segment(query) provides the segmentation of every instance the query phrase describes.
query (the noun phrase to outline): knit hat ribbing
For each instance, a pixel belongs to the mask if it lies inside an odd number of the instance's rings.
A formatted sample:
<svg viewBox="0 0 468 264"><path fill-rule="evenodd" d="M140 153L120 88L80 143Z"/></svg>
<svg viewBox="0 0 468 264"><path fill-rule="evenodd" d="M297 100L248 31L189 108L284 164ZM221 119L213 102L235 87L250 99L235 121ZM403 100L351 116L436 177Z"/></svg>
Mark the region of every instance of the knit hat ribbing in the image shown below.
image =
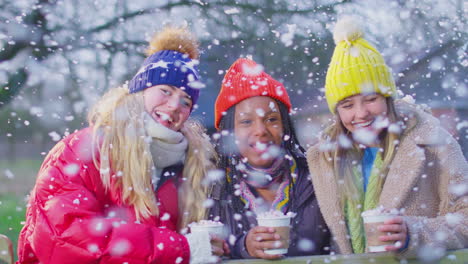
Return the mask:
<svg viewBox="0 0 468 264"><path fill-rule="evenodd" d="M229 108L246 99L257 96L267 96L280 101L290 110L291 108L291 103L286 90L283 84L279 82L263 71L263 67L252 60L244 58L240 58L235 62L233 64L226 73L222 82L221 89L215 103L215 127L219 130L219 124L223 115Z"/></svg>
<svg viewBox="0 0 468 264"><path fill-rule="evenodd" d="M386 97L396 95L396 87L390 69L386 64L382 56L377 49L364 39L362 31L354 19L350 17L345 17L338 21L334 30L334 38L336 46L327 72L325 87L325 94L330 111L335 114L335 109L338 102L350 96L362 93L376 92Z"/></svg>
<svg viewBox="0 0 468 264"><path fill-rule="evenodd" d="M198 45L197 41L193 38L189 32L184 29L178 28L167 28L155 35L150 44L149 50L150 56L146 58L139 70L130 82L128 87L131 94L156 85L164 84L174 86L181 89L190 96L194 106L199 98L199 89L204 85L198 80L200 79L197 67Z"/></svg>

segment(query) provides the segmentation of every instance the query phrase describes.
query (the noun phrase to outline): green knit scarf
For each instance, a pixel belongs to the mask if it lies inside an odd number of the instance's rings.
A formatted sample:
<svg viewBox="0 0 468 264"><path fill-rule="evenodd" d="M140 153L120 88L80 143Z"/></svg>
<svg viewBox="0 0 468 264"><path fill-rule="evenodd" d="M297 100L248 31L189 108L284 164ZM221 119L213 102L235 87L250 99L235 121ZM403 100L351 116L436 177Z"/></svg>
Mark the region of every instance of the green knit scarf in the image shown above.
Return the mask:
<svg viewBox="0 0 468 264"><path fill-rule="evenodd" d="M380 152L378 153L374 161L365 194L364 192L362 171L354 166L353 170L354 182L358 183L357 185L359 193L359 201L357 202L346 198L344 210L349 234L350 234L352 247L354 253L365 253L366 241L363 221L362 220L361 213L364 211L376 208L378 203L379 198L382 187L377 186L378 184L378 179L383 162Z"/></svg>

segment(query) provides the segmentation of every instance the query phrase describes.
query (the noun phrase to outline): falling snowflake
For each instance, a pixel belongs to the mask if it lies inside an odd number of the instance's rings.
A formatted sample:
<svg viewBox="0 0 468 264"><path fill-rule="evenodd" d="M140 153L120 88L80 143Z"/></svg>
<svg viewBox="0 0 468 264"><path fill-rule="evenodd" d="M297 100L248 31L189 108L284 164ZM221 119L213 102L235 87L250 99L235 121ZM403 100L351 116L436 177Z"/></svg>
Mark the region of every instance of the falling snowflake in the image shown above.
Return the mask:
<svg viewBox="0 0 468 264"><path fill-rule="evenodd" d="M242 65L242 70L244 74L250 76L254 76L258 75L263 72L264 69L262 65L258 64L254 66L250 66L245 64Z"/></svg>
<svg viewBox="0 0 468 264"><path fill-rule="evenodd" d="M7 168L4 172L4 174L8 179L12 179L16 176L8 169Z"/></svg>
<svg viewBox="0 0 468 264"><path fill-rule="evenodd" d="M189 86L192 88L197 89L202 89L206 87L206 86L203 82L199 81L191 81L193 82L189 82L188 85Z"/></svg>
<svg viewBox="0 0 468 264"><path fill-rule="evenodd" d="M377 137L377 134L373 131L371 131L367 129L357 129L357 130L353 132L353 137L356 141L365 145L370 145L374 143Z"/></svg>
<svg viewBox="0 0 468 264"><path fill-rule="evenodd" d="M53 131L47 134L51 137L52 140L56 142L59 141L60 141L61 137L57 132Z"/></svg>
<svg viewBox="0 0 468 264"><path fill-rule="evenodd" d="M299 250L306 252L309 251L313 251L315 247L314 242L308 239L300 239L298 243L298 246Z"/></svg>
<svg viewBox="0 0 468 264"><path fill-rule="evenodd" d="M237 213L234 214L234 218L236 221L240 221L242 219L242 215Z"/></svg>
<svg viewBox="0 0 468 264"><path fill-rule="evenodd" d="M69 176L75 176L79 171L79 165L74 163L73 163L66 165L64 168L64 173Z"/></svg>
<svg viewBox="0 0 468 264"><path fill-rule="evenodd" d="M295 33L297 26L296 24L287 24L288 32L283 34L282 34L280 39L283 44L287 47L291 46L293 43L293 41Z"/></svg>
<svg viewBox="0 0 468 264"><path fill-rule="evenodd" d="M159 243L157 246L157 247L159 250L163 250L164 248L164 243Z"/></svg>
<svg viewBox="0 0 468 264"><path fill-rule="evenodd" d="M260 117L264 117L265 115L265 111L263 109L259 108L258 107L255 111L258 116Z"/></svg>
<svg viewBox="0 0 468 264"><path fill-rule="evenodd" d="M203 203L203 207L206 208L210 208L214 206L214 200L212 199L206 199Z"/></svg>
<svg viewBox="0 0 468 264"><path fill-rule="evenodd" d="M204 183L206 185L208 185L212 183L217 182L223 179L225 175L225 171L223 170L215 169L217 170L212 170L208 171L207 176Z"/></svg>
<svg viewBox="0 0 468 264"><path fill-rule="evenodd" d="M168 213L164 213L162 217L160 218L162 222L163 221L168 221L170 218L170 214Z"/></svg>
<svg viewBox="0 0 468 264"><path fill-rule="evenodd" d="M229 237L228 241L230 245L235 245L236 239L237 241L236 237L236 235L235 237L232 233L230 236L229 234Z"/></svg>
<svg viewBox="0 0 468 264"><path fill-rule="evenodd" d="M94 253L98 252L99 248L97 244L89 244L87 247L88 251L92 253Z"/></svg>
<svg viewBox="0 0 468 264"><path fill-rule="evenodd" d="M343 148L351 148L352 146L352 142L346 135L340 134L338 138L338 144Z"/></svg>
<svg viewBox="0 0 468 264"><path fill-rule="evenodd" d="M418 250L418 254L419 260L425 263L436 262L445 255L445 249L441 247L437 247L428 245L424 245Z"/></svg>
<svg viewBox="0 0 468 264"><path fill-rule="evenodd" d="M461 196L466 194L467 192L468 194L468 184L461 183L459 184L453 184L449 186L449 192L457 196Z"/></svg>
<svg viewBox="0 0 468 264"><path fill-rule="evenodd" d="M224 13L229 15L236 14L240 13L240 10L237 8L228 8L230 9L226 9L225 8Z"/></svg>
<svg viewBox="0 0 468 264"><path fill-rule="evenodd" d="M129 241L122 239L113 244L110 248L110 254L113 256L121 256L125 255L129 253L131 249L131 245Z"/></svg>

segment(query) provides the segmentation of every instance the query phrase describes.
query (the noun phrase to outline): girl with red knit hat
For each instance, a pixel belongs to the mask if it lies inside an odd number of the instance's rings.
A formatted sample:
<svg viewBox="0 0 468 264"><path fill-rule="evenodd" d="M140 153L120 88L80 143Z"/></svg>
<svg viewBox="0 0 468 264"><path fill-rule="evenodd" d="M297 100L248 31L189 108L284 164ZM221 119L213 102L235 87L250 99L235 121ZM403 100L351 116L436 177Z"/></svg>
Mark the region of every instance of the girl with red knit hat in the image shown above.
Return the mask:
<svg viewBox="0 0 468 264"><path fill-rule="evenodd" d="M282 239L274 228L258 226L255 216L263 212L278 211L284 214L292 211L296 214L291 222L290 241L287 256L327 254L329 244L329 233L318 207L313 188L310 181L303 148L299 144L290 117L291 103L285 87L279 82L264 72L262 66L249 59L241 58L234 63L227 72L223 80L221 89L215 104L215 125L219 132L219 139L217 143L217 150L220 157L219 167L226 172L224 179L213 187L211 197L215 203L210 212L210 217L226 224L229 228L232 235L229 241L232 258L253 258L274 259L281 258L283 255L269 255L264 250L284 247Z"/></svg>
<svg viewBox="0 0 468 264"><path fill-rule="evenodd" d="M202 204L206 198L206 191L201 183L209 169L214 167L215 151L199 124L188 119L199 96L198 51L198 41L184 28L166 28L152 39L146 60L128 85L109 90L88 113L90 126L67 136L50 151L42 164L29 200L25 226L20 233L18 245L18 263L76 264L93 263L209 263L218 259L211 254L223 254L222 248L211 247L209 233L181 234L188 223L204 219L206 211Z"/></svg>

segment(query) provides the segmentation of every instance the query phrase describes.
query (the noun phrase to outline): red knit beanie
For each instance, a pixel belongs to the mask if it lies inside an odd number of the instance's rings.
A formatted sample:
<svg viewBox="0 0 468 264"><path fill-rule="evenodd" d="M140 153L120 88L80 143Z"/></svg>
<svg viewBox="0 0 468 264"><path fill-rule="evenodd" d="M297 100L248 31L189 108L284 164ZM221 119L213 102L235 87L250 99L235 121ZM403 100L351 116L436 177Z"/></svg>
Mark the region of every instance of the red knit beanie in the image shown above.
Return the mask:
<svg viewBox="0 0 468 264"><path fill-rule="evenodd" d="M223 80L220 92L215 103L215 127L219 130L219 124L224 112L226 112L229 108L246 99L257 96L267 96L276 99L285 104L289 112L291 109L291 103L286 90L283 84L274 79L269 75L264 72L262 66L251 60L243 58L240 58L232 65L226 73Z"/></svg>

